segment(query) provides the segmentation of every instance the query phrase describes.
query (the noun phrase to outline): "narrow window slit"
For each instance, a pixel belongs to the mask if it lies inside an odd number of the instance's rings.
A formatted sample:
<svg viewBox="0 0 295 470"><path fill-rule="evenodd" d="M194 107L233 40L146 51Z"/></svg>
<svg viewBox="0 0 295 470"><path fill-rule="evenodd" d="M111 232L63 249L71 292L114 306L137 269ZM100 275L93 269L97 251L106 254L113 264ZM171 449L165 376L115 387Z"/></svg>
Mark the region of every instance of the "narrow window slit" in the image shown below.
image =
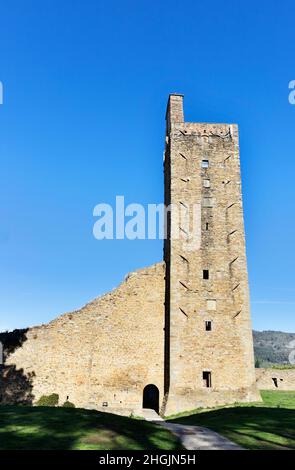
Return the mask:
<svg viewBox="0 0 295 470"><path fill-rule="evenodd" d="M204 387L209 388L213 387L212 386L211 376L211 372L207 371L203 371L203 383Z"/></svg>
<svg viewBox="0 0 295 470"><path fill-rule="evenodd" d="M212 329L212 322L210 321L205 321L205 330L207 331L211 331Z"/></svg>

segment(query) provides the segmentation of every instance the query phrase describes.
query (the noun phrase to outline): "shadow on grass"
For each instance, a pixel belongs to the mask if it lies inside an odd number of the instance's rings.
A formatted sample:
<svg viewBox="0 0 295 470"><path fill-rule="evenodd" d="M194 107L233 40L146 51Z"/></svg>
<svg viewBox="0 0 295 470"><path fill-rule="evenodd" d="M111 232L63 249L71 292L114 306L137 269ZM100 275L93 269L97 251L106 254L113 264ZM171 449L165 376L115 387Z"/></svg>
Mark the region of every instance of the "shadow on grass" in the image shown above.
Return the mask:
<svg viewBox="0 0 295 470"><path fill-rule="evenodd" d="M26 449L31 450L40 449L44 450L91 449L104 449L108 450L117 449L179 449L180 445L176 437L164 428L147 422L95 411L79 409L65 409L61 408L2 406L0 410L0 450L6 450Z"/></svg>
<svg viewBox="0 0 295 470"><path fill-rule="evenodd" d="M259 407L244 407L226 408L202 412L187 416L171 419L171 422L181 424L203 426L211 429L230 439L243 447L253 449L295 449L295 410L283 408Z"/></svg>

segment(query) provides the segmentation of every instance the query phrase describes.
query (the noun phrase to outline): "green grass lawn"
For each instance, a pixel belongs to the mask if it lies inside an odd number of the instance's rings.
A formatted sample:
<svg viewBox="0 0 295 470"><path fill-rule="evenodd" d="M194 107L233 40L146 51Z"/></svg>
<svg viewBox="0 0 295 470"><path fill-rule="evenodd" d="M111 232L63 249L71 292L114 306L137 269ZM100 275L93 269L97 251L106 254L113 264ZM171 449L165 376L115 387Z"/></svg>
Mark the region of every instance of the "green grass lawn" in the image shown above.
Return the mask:
<svg viewBox="0 0 295 470"><path fill-rule="evenodd" d="M78 449L83 450L144 449L156 449L173 450L181 448L175 436L163 428L148 422L95 411L79 409L37 407L7 406L0 406L0 450L57 450Z"/></svg>
<svg viewBox="0 0 295 470"><path fill-rule="evenodd" d="M252 449L276 449L280 450L291 449L295 450L295 392L271 391L261 391L263 403L245 404L238 404L234 406L204 410L196 410L169 418L172 422L189 425L197 425L209 428L217 432L233 441L245 448Z"/></svg>
<svg viewBox="0 0 295 470"><path fill-rule="evenodd" d="M73 449L101 450L154 449L173 450L181 448L177 438L164 428L145 421L94 411L81 409L14 406L0 406L0 450L19 450L24 449L33 450L42 449L46 450ZM262 391L263 403L241 404L221 408L196 410L169 418L171 421L182 424L204 426L216 431L245 448L254 449L295 449L295 392Z"/></svg>

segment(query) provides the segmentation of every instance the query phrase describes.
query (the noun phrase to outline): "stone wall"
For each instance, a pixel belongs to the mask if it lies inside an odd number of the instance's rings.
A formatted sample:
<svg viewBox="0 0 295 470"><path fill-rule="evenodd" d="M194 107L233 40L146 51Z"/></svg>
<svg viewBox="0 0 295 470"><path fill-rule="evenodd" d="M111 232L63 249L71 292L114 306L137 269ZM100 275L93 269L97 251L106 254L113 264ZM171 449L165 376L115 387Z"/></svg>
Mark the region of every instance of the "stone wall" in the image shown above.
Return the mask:
<svg viewBox="0 0 295 470"><path fill-rule="evenodd" d="M295 369L273 369L269 368L265 369L261 368L256 368L256 375L257 387L261 390L276 390L295 391Z"/></svg>
<svg viewBox="0 0 295 470"><path fill-rule="evenodd" d="M34 402L42 395L59 393L61 405L67 398L77 406L125 412L142 408L143 388L152 383L159 389L159 402L162 412L168 415L180 411L241 401L259 400L255 378L244 233L239 156L238 130L236 125L188 123L184 121L181 95L171 95L167 111L167 130L164 167L165 177L165 203L184 207L199 203L201 213L200 246L191 246L185 235L178 240L165 240L164 253L165 263L160 263L133 273L115 290L91 302L81 309L61 316L48 324L23 331L13 347L6 351L7 356L5 365L1 372L0 397L2 403ZM167 225L170 236L173 225L177 220L173 209ZM203 373L211 374L210 387L205 386ZM209 279L203 279L203 270L209 270ZM208 167L202 167L202 160L208 160ZM205 330L206 322L211 322L211 329Z"/></svg>
<svg viewBox="0 0 295 470"><path fill-rule="evenodd" d="M169 331L169 351L166 355L166 363L170 373L166 388L169 392L166 413L170 414L187 409L237 401L259 400L255 382L252 332L251 327L241 189L238 132L237 125L230 124L184 123L182 108L183 95L171 95L168 103L165 160L165 201L167 205L172 204L171 219L167 229L171 239L165 244L166 276L166 289L169 293L166 306L166 327ZM196 243L192 244L193 207L199 205L201 226L200 232L194 234ZM189 225L184 226L183 220L176 219L176 209L183 214L187 213ZM203 373L211 373L211 387L204 386ZM211 330L206 332L205 321L211 321ZM209 279L203 279L203 270L209 270ZM173 237L178 225L180 238ZM199 230L200 224L196 224L195 230Z"/></svg>
<svg viewBox="0 0 295 470"><path fill-rule="evenodd" d="M161 401L163 397L164 315L164 269L163 262L130 274L118 288L107 294L92 301L80 310L65 314L46 325L32 328L26 331L20 347L16 347L6 360L2 390L2 403L26 401L15 390L18 382L14 380L17 374L18 378L31 383L28 389L34 402L42 395L58 393L62 404L67 398L77 406L99 408L107 403L110 409L122 408L132 410L142 407L143 388L148 384L153 383L159 388ZM11 381L7 376L15 371Z"/></svg>

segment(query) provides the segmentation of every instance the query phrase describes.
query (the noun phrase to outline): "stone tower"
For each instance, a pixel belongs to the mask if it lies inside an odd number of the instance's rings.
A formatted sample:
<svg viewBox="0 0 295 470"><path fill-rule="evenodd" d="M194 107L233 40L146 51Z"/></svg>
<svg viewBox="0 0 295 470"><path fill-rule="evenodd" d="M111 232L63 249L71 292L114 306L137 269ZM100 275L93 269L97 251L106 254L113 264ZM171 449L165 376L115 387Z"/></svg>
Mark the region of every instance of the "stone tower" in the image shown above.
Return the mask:
<svg viewBox="0 0 295 470"><path fill-rule="evenodd" d="M260 400L260 396L256 390L252 335L250 316L241 187L238 134L238 125L230 124L190 123L184 121L183 106L183 95L173 93L169 97L166 116L167 126L164 168L165 176L165 204L172 207L167 222L168 235L164 248L164 256L166 264L165 315L165 397L162 411L167 415L188 409L238 401ZM199 216L199 225L193 228L196 244L191 243L187 229L192 226L192 207ZM191 225L184 227L179 213L186 214ZM174 228L179 229L179 238L172 236Z"/></svg>
<svg viewBox="0 0 295 470"><path fill-rule="evenodd" d="M250 319L239 162L238 130L236 125L189 123L184 122L182 95L171 95L168 102L165 159L165 204L172 207L167 222L168 237L164 245L165 261L129 274L117 288L93 300L80 309L60 316L47 324L0 335L0 341L4 341L5 365L0 370L0 404L33 404L42 396L57 393L62 404L68 399L80 408L92 408L115 413L140 415L142 408L152 408L167 415L177 412L239 401L252 401L260 398L255 385L252 336Z"/></svg>

